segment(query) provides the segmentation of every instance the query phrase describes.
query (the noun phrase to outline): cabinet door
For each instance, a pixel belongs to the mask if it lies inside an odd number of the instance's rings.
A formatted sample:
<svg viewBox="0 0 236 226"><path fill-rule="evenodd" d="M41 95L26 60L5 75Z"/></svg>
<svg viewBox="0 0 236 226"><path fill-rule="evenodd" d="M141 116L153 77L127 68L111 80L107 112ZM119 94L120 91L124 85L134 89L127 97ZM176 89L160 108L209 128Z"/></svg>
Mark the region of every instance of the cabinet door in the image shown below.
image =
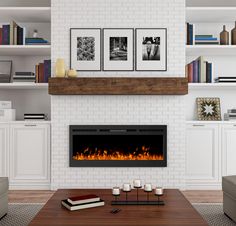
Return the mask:
<svg viewBox="0 0 236 226"><path fill-rule="evenodd" d="M219 128L217 124L189 124L187 127L187 134L186 167L187 185L189 185L189 188L203 188L201 189L208 188L212 188L215 186L219 186L220 178L220 173L221 167L219 163Z"/></svg>
<svg viewBox="0 0 236 226"><path fill-rule="evenodd" d="M0 176L4 177L8 176L8 171L9 163L8 165L9 157L9 128L8 124L1 123L0 126Z"/></svg>
<svg viewBox="0 0 236 226"><path fill-rule="evenodd" d="M47 124L34 124L26 123L24 124L14 124L11 126L10 157L10 185L17 184L21 186L30 185L34 188L34 185L36 189L38 184L42 186L50 182L50 147L49 143L50 133L50 126Z"/></svg>
<svg viewBox="0 0 236 226"><path fill-rule="evenodd" d="M222 172L223 176L232 175L236 175L236 124L228 125L224 124L226 125L222 125L222 162L223 168Z"/></svg>

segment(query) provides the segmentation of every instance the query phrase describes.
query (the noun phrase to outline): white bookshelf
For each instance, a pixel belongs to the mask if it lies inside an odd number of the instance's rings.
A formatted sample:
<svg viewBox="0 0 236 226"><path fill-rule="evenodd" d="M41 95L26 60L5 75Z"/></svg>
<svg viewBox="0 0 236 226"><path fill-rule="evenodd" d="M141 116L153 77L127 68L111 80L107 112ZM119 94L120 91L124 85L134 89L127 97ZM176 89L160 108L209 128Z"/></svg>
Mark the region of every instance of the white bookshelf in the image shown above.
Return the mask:
<svg viewBox="0 0 236 226"><path fill-rule="evenodd" d="M186 56L236 56L236 45L187 45L186 48Z"/></svg>
<svg viewBox="0 0 236 226"><path fill-rule="evenodd" d="M11 21L13 20L18 22L19 23L50 23L51 19L51 8L49 7L0 7L0 21L6 22Z"/></svg>
<svg viewBox="0 0 236 226"><path fill-rule="evenodd" d="M39 36L51 42L51 4L50 0L31 1L27 0L0 0L0 26L7 24L14 20L19 26L26 28L26 37L32 37L34 29L38 30ZM16 111L16 119L20 122L23 118L25 113L44 113L48 114L50 120L50 113L51 109L50 96L48 93L48 84L42 83L27 83L24 82L20 83L0 83L0 100L11 100ZM12 70L13 74L17 71L30 71L34 72L36 64L41 63L45 60L51 58L51 45L0 45L0 60L12 60L13 64Z"/></svg>
<svg viewBox="0 0 236 226"><path fill-rule="evenodd" d="M29 83L25 82L20 82L16 83L0 83L0 88L1 90L5 89L6 90L10 89L10 90L14 89L33 90L35 89L40 90L47 90L48 88L48 84L46 83L33 83L27 82Z"/></svg>
<svg viewBox="0 0 236 226"><path fill-rule="evenodd" d="M201 91L202 89L213 90L221 90L219 89L223 90L227 89L227 90L231 89L232 90L236 90L236 83L189 83L188 86L189 84L189 89L190 91L194 90L198 90Z"/></svg>
<svg viewBox="0 0 236 226"><path fill-rule="evenodd" d="M191 23L231 23L231 22L236 20L236 7L187 7L186 10L186 21L190 22Z"/></svg>
<svg viewBox="0 0 236 226"><path fill-rule="evenodd" d="M0 55L9 56L36 56L34 55L41 56L50 56L51 54L51 46L49 45L0 45Z"/></svg>

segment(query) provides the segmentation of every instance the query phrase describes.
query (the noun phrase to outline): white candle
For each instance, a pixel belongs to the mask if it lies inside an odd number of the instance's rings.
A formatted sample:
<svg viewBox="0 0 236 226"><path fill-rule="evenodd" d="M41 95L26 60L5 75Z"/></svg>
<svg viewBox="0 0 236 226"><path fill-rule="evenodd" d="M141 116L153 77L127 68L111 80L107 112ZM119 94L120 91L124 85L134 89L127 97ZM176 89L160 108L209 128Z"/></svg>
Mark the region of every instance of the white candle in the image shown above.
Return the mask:
<svg viewBox="0 0 236 226"><path fill-rule="evenodd" d="M135 187L141 187L141 180L136 179L136 180L133 181L134 188Z"/></svg>
<svg viewBox="0 0 236 226"><path fill-rule="evenodd" d="M117 194L117 196L120 195L120 188L118 187L113 187L112 191L112 195L116 196Z"/></svg>
<svg viewBox="0 0 236 226"><path fill-rule="evenodd" d="M131 184L130 184L126 183L128 184L123 184L123 191L127 191L125 192L131 191Z"/></svg>
<svg viewBox="0 0 236 226"><path fill-rule="evenodd" d="M152 191L152 185L150 184L145 184L144 186L144 190L149 192Z"/></svg>
<svg viewBox="0 0 236 226"><path fill-rule="evenodd" d="M157 187L155 190L155 194L158 195L163 195L163 188L161 187Z"/></svg>

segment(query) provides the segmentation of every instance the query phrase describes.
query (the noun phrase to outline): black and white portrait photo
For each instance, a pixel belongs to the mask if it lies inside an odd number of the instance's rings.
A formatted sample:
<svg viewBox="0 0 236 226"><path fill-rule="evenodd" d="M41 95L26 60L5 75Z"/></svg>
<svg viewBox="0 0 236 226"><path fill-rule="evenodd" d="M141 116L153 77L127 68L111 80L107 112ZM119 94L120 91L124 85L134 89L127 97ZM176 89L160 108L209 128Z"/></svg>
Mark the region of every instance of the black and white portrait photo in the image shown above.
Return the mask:
<svg viewBox="0 0 236 226"><path fill-rule="evenodd" d="M139 71L166 71L167 69L167 29L165 28L137 28L136 31L136 70Z"/></svg>
<svg viewBox="0 0 236 226"><path fill-rule="evenodd" d="M143 46L143 51L142 56L143 60L155 60L159 61L160 59L160 37L143 37L142 48Z"/></svg>
<svg viewBox="0 0 236 226"><path fill-rule="evenodd" d="M110 37L110 60L113 61L127 61L127 54L128 38L126 37Z"/></svg>
<svg viewBox="0 0 236 226"><path fill-rule="evenodd" d="M134 70L134 30L129 28L104 28L103 31L103 70L106 71L130 71Z"/></svg>
<svg viewBox="0 0 236 226"><path fill-rule="evenodd" d="M101 29L93 28L71 28L70 31L70 36L71 40L70 47L70 67L78 71L100 71L101 69Z"/></svg>
<svg viewBox="0 0 236 226"><path fill-rule="evenodd" d="M95 59L95 38L93 37L78 37L77 40L77 60L80 61L94 61Z"/></svg>

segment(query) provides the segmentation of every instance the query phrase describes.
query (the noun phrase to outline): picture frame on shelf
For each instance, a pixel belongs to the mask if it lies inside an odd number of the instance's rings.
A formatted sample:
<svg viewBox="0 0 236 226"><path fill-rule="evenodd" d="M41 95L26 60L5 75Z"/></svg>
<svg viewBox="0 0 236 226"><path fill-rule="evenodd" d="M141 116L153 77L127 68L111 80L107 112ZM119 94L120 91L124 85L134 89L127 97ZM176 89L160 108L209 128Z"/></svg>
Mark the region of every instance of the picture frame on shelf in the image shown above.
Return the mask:
<svg viewBox="0 0 236 226"><path fill-rule="evenodd" d="M12 81L12 61L10 60L0 60L0 83L11 83Z"/></svg>
<svg viewBox="0 0 236 226"><path fill-rule="evenodd" d="M221 113L220 102L220 98L216 97L211 98L209 97L204 98L200 97L198 98L196 98L197 106L197 112L198 120L203 121L221 121Z"/></svg>
<svg viewBox="0 0 236 226"><path fill-rule="evenodd" d="M103 70L106 71L133 71L134 69L134 29L132 28L104 28L103 31Z"/></svg>
<svg viewBox="0 0 236 226"><path fill-rule="evenodd" d="M136 36L136 71L167 71L167 29L165 28L138 28L135 30Z"/></svg>
<svg viewBox="0 0 236 226"><path fill-rule="evenodd" d="M72 68L78 71L101 71L101 29L99 28L71 28L70 31L70 68Z"/></svg>

